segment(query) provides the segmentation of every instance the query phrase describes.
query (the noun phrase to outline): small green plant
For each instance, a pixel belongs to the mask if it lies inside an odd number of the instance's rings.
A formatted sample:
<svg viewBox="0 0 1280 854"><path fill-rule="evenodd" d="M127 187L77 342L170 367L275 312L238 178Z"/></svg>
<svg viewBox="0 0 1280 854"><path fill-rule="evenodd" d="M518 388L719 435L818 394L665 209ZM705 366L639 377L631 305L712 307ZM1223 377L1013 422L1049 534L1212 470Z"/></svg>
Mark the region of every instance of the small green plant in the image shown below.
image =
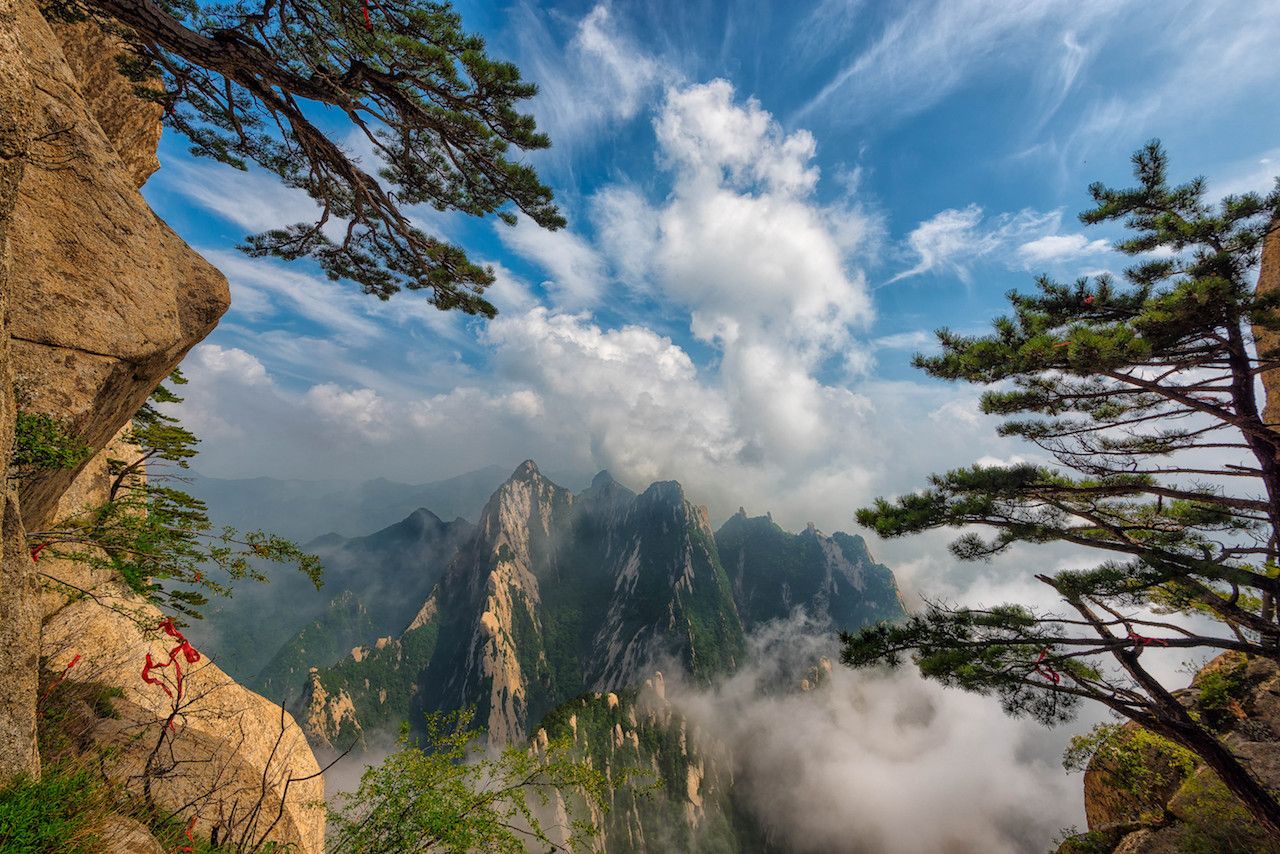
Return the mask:
<svg viewBox="0 0 1280 854"><path fill-rule="evenodd" d="M63 421L45 414L19 410L16 415L13 453L10 463L10 477L28 477L45 471L75 468L91 456L91 451L85 443L71 434Z"/></svg>
<svg viewBox="0 0 1280 854"><path fill-rule="evenodd" d="M1203 720L1216 730L1224 729L1243 715L1239 702L1248 695L1248 685L1246 680L1247 662L1241 657L1237 661L1221 667L1203 672L1194 683L1198 689L1197 702Z"/></svg>
<svg viewBox="0 0 1280 854"><path fill-rule="evenodd" d="M1114 847L1114 841L1109 834L1096 831L1079 832L1077 826L1063 828L1054 839L1049 854L1110 854Z"/></svg>
<svg viewBox="0 0 1280 854"><path fill-rule="evenodd" d="M101 850L96 824L102 817L100 806L100 783L88 769L54 765L45 768L40 779L21 778L12 785L0 791L0 850L10 854L43 854L54 851L70 854L91 854Z"/></svg>

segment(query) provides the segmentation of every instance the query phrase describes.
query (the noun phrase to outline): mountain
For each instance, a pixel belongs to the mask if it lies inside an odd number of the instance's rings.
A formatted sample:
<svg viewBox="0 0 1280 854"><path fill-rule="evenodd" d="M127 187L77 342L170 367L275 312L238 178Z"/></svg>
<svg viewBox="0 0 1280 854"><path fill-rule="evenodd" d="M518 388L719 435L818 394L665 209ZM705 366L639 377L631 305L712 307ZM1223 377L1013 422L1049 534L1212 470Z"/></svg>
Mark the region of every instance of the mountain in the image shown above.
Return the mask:
<svg viewBox="0 0 1280 854"><path fill-rule="evenodd" d="M829 619L837 629L852 631L864 625L901 616L903 609L891 569L874 562L862 537L839 532L827 537L810 524L800 535L786 532L768 516L749 518L742 508L715 533L718 551L733 586L734 598L747 631L767 621L787 617L796 606L805 606L813 617Z"/></svg>
<svg viewBox="0 0 1280 854"><path fill-rule="evenodd" d="M657 665L676 666L703 684L742 665L745 653L744 630L802 607L847 629L903 615L891 571L873 561L860 537L784 532L766 518L735 517L714 533L705 508L693 504L676 481L657 482L638 495L603 471L578 495L545 477L532 461L526 461L491 495L470 538L463 543L404 632L376 640L372 634L339 662L311 662L298 710L314 741L331 744L401 720L420 721L424 712L474 706L492 744L505 744L527 739L535 723L563 703L586 692L607 693L634 687ZM296 657L287 673L298 677L307 660ZM344 625L360 624L349 615Z"/></svg>
<svg viewBox="0 0 1280 854"><path fill-rule="evenodd" d="M593 816L599 850L620 854L647 852L695 851L707 854L762 854L770 849L763 833L735 797L732 759L724 745L688 722L666 698L663 675L659 671L636 687L613 692L584 694L559 706L544 719L533 737L533 750L545 753L550 742L569 743L571 756L585 760L611 780L609 810Z"/></svg>
<svg viewBox="0 0 1280 854"><path fill-rule="evenodd" d="M298 694L310 668L335 664L356 646L382 636L399 636L407 627L439 579L449 560L472 535L475 527L460 517L448 523L421 507L396 523L368 536L347 539L332 533L306 544L306 548L320 556L324 567L324 586L318 591L301 575L276 573L266 585L241 585L233 599L215 604L205 622L193 625L188 633L228 671L269 697L279 698Z"/></svg>

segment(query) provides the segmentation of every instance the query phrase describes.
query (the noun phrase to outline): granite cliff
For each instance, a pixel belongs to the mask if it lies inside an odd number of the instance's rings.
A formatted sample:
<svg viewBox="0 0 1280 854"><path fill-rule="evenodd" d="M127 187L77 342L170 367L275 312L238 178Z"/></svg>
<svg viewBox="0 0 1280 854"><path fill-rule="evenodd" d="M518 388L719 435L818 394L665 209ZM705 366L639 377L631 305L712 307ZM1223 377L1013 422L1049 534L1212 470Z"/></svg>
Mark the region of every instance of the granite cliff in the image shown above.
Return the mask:
<svg viewBox="0 0 1280 854"><path fill-rule="evenodd" d="M90 680L116 693L114 715L89 721L94 741L116 746L104 771L125 780L143 760L137 732L164 720L164 696L137 678L145 654L162 657L169 645L155 629L162 616L114 581L67 562L33 560L27 534L105 496L108 447L158 383L212 329L229 304L227 281L153 214L138 189L157 166L160 107L140 99L114 69L119 43L91 24L50 24L29 0L0 0L0 439L0 453L11 458L16 409L55 417L96 454L78 467L9 482L0 499L0 535L4 560L0 591L0 781L40 771L37 747L37 685L81 656L68 681ZM324 791L314 758L298 727L280 708L242 687L206 658L186 674L189 704L180 735L171 741L181 770L156 796L159 804L174 810L199 802L198 832L245 821L250 800L266 807L261 816L281 815L273 835L305 852L322 850L323 813L306 804ZM76 598L49 591L41 577L83 590Z"/></svg>

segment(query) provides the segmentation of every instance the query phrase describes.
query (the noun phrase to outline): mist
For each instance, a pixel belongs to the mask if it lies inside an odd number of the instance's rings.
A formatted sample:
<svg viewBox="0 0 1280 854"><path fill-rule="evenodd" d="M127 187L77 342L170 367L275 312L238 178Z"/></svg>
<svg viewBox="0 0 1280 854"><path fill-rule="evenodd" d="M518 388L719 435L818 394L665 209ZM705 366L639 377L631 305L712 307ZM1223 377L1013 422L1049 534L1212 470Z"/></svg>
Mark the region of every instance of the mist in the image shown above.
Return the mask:
<svg viewBox="0 0 1280 854"><path fill-rule="evenodd" d="M818 687L802 692L798 684L822 656L838 663L833 633L800 614L790 620L765 626L750 638L749 665L715 688L705 690L668 675L668 697L696 728L725 743L732 758L736 796L776 845L796 852L877 852L911 854L922 852L1043 852L1062 828L1084 825L1081 778L1062 769L1059 759L1071 735L1086 730L1092 721L1080 720L1054 729L1006 716L995 699L944 688L922 679L910 665L894 671L853 671L836 663Z"/></svg>

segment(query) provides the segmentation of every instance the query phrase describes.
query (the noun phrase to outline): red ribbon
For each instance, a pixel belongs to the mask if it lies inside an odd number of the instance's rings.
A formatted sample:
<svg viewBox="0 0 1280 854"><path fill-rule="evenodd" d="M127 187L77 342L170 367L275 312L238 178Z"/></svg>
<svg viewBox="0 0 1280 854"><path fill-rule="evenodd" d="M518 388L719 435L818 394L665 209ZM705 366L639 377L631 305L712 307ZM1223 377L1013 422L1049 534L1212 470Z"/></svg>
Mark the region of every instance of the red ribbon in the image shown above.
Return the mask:
<svg viewBox="0 0 1280 854"><path fill-rule="evenodd" d="M1094 295L1087 295L1083 301L1085 305L1092 305L1094 301Z"/></svg>
<svg viewBox="0 0 1280 854"><path fill-rule="evenodd" d="M1164 639L1148 637L1138 634L1131 630L1128 633L1128 638L1136 642L1141 647L1149 646L1154 643L1163 646L1168 646L1168 641Z"/></svg>
<svg viewBox="0 0 1280 854"><path fill-rule="evenodd" d="M184 835L188 841L188 844L180 846L176 851L188 854L194 851L194 836L193 831L198 817L193 813L184 831Z"/></svg>
<svg viewBox="0 0 1280 854"><path fill-rule="evenodd" d="M38 705L42 705L55 688L64 680L67 674L82 658L81 654L76 654L66 666L58 677L51 682L49 686L41 697Z"/></svg>
<svg viewBox="0 0 1280 854"><path fill-rule="evenodd" d="M31 555L33 562L38 562L41 551L52 543L46 541L37 545L31 552Z"/></svg>
<svg viewBox="0 0 1280 854"><path fill-rule="evenodd" d="M147 653L144 666L141 672L141 678L145 683L159 685L171 699L175 698L166 681L151 675L151 671L173 667L175 674L176 699L181 699L183 687L182 659L188 664L193 664L200 660L201 656L190 644L169 618L160 623L160 628L167 634L177 640L178 644L170 649L167 662L159 663L154 661L150 652ZM182 661L177 657L181 653Z"/></svg>
<svg viewBox="0 0 1280 854"><path fill-rule="evenodd" d="M363 0L362 9L365 27L367 31L372 31L373 27L371 21L369 10L368 0Z"/></svg>
<svg viewBox="0 0 1280 854"><path fill-rule="evenodd" d="M1060 683L1061 679L1061 674L1053 668L1050 664L1044 663L1048 652L1047 648L1041 650L1037 659L1033 666L1036 673L1044 677L1055 685Z"/></svg>

